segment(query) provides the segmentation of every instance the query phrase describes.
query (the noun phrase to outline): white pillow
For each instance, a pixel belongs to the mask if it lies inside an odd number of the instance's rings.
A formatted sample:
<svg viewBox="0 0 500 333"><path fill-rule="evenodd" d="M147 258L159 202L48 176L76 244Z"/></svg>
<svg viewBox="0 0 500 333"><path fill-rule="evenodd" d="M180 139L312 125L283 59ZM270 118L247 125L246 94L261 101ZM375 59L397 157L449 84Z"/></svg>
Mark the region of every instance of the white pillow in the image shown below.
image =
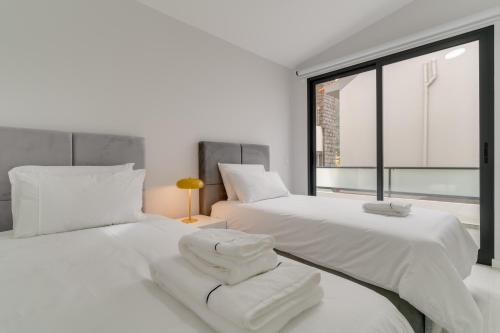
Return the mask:
<svg viewBox="0 0 500 333"><path fill-rule="evenodd" d="M232 172L251 173L259 172L257 173L264 173L265 169L263 165L257 164L232 164L218 163L219 171L220 171L224 186L229 200L238 200L238 197L232 186L231 181L228 174Z"/></svg>
<svg viewBox="0 0 500 333"><path fill-rule="evenodd" d="M125 171L132 171L135 163L126 163L128 164L109 166L46 166L26 165L13 168L8 173L9 178L11 185L11 203L13 218L14 230L15 228L16 215L17 207L16 183L17 176L21 173L26 173L33 174L34 177L41 177L45 175L81 175L104 174L110 174Z"/></svg>
<svg viewBox="0 0 500 333"><path fill-rule="evenodd" d="M46 166L26 165L13 168L9 172L9 176L12 184L12 176L15 176L15 174L20 172L25 173L48 174L53 175L76 175L91 174L112 173L124 171L133 171L134 162L121 165L105 166Z"/></svg>
<svg viewBox="0 0 500 333"><path fill-rule="evenodd" d="M46 174L40 177L34 173L17 173L16 178L16 184L15 199L17 203L15 212L14 231L14 237L26 237L81 229L137 221L143 217L142 208L142 194L145 175L145 170L136 170L113 173L70 175L54 175Z"/></svg>
<svg viewBox="0 0 500 333"><path fill-rule="evenodd" d="M278 173L274 172L252 173L244 173L235 171L229 174L232 185L240 201L247 203L273 198L289 196L289 192Z"/></svg>

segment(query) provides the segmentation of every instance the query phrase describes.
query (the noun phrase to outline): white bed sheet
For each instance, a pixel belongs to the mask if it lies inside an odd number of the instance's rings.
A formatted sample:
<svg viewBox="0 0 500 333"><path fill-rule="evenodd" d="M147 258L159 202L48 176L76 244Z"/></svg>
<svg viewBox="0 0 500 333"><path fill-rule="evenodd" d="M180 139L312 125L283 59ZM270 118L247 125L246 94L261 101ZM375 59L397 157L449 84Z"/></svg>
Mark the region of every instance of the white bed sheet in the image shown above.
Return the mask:
<svg viewBox="0 0 500 333"><path fill-rule="evenodd" d="M193 313L156 286L150 279L149 265L152 261L178 253L177 244L180 237L195 230L192 226L186 225L174 220L152 217L141 222L34 237L25 239L11 239L11 233L0 233L0 333L68 333L92 332L115 333L141 332L146 333L209 333L213 331ZM288 324L282 332L291 333L313 332L318 333L362 333L388 333L413 332L406 320L387 300L370 290L338 277L328 274L322 274L325 299L320 305L306 312Z"/></svg>
<svg viewBox="0 0 500 333"><path fill-rule="evenodd" d="M477 246L460 222L452 215L438 211L414 208L408 217L390 217L365 213L362 208L363 201L347 199L328 198L295 195L286 197L250 203L223 201L216 203L212 208L212 216L226 219L229 228L252 233L270 234L276 238L276 248L312 262L347 274L358 279L397 293L440 326L445 328L451 333L481 332L482 318L479 309L462 280L469 275L477 256Z"/></svg>

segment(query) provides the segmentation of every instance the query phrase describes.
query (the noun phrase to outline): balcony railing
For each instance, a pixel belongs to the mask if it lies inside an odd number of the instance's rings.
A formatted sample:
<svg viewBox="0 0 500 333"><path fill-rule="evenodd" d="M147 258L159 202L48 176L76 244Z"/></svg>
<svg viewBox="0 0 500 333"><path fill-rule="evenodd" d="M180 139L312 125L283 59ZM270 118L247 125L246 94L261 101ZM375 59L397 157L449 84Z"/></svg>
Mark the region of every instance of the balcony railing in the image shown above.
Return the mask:
<svg viewBox="0 0 500 333"><path fill-rule="evenodd" d="M469 167L384 167L384 195L388 197L400 197L431 200L470 203L479 203L479 168ZM318 189L330 190L336 192L367 194L376 194L377 179L375 167L336 167L330 168L318 167L316 180Z"/></svg>

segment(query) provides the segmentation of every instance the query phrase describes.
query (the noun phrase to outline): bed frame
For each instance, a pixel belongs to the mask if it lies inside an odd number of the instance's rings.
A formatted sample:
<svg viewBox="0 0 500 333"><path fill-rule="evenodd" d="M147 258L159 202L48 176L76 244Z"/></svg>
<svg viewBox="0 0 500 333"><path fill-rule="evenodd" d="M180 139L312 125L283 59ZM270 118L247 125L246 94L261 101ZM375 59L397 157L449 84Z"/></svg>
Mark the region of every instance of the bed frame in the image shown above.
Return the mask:
<svg viewBox="0 0 500 333"><path fill-rule="evenodd" d="M199 208L200 214L210 216L212 205L221 200L227 200L227 196L218 167L218 163L245 164L262 164L269 172L270 162L270 157L269 146L263 145L211 142L203 141L199 143L199 152L198 156L199 162L199 177L204 181L205 185L200 191L199 196Z"/></svg>
<svg viewBox="0 0 500 333"><path fill-rule="evenodd" d="M227 197L217 163L249 164L262 164L268 171L270 166L270 151L269 146L265 145L215 142L203 141L199 143L199 176L205 183L205 187L200 190L199 209L200 213L206 215L210 215L212 205L221 200L227 200ZM277 251L281 255L342 277L373 290L389 299L405 317L411 325L416 333L425 333L425 316L408 302L400 298L399 295L393 292L361 281L339 272L310 262L285 252Z"/></svg>
<svg viewBox="0 0 500 333"><path fill-rule="evenodd" d="M12 230L11 199L11 187L7 172L14 167L24 165L57 165L61 166L82 165L114 165L128 163L135 163L135 168L140 169L144 168L145 158L144 138L128 136L109 135L105 134L75 133L56 131L0 127L0 231Z"/></svg>

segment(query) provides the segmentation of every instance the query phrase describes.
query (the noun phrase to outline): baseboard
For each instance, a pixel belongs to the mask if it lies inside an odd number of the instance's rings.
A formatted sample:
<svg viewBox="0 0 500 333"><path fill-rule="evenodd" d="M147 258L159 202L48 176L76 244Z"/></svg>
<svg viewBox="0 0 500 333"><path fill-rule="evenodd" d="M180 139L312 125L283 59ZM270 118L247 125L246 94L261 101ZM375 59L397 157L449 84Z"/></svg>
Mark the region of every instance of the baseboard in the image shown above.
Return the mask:
<svg viewBox="0 0 500 333"><path fill-rule="evenodd" d="M492 267L498 269L500 269L500 260L496 259L492 259Z"/></svg>

